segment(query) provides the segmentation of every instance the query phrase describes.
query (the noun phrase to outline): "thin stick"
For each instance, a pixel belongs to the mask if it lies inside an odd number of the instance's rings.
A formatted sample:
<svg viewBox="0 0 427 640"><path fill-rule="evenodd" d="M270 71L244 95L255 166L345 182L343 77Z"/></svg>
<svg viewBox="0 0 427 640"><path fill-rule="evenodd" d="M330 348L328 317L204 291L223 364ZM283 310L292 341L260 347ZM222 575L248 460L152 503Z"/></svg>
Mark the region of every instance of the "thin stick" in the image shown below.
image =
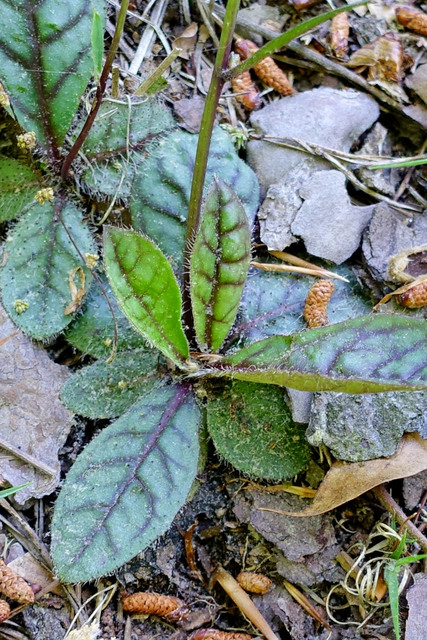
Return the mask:
<svg viewBox="0 0 427 640"><path fill-rule="evenodd" d="M151 75L142 82L134 93L134 96L144 96L148 91L170 66L177 57L182 50L181 48L174 48L169 55L165 58Z"/></svg>
<svg viewBox="0 0 427 640"><path fill-rule="evenodd" d="M168 4L168 0L159 0L158 4L154 8L151 16L150 23L146 28L142 36L133 60L132 61L129 67L129 73L136 75L137 74L144 59L151 50L155 37L155 33L160 27ZM170 47L168 46L165 53L170 54Z"/></svg>
<svg viewBox="0 0 427 640"><path fill-rule="evenodd" d="M315 276L316 277L323 277L326 275L323 271L312 268L268 263L260 263L255 261L251 261L250 265L261 270L268 271L279 272L298 273ZM344 281L343 277L331 273L330 277L334 277Z"/></svg>
<svg viewBox="0 0 427 640"><path fill-rule="evenodd" d="M284 261L297 266L305 267L317 270L320 273L325 276L334 278L349 283L348 279L345 278L328 270L313 264L309 262L298 257L283 251L269 251L270 254Z"/></svg>
<svg viewBox="0 0 427 640"><path fill-rule="evenodd" d="M427 539L412 522L397 503L395 501L385 487L383 483L372 490L376 497L389 513L395 516L397 522L406 528L410 536L416 539L423 552L427 553Z"/></svg>

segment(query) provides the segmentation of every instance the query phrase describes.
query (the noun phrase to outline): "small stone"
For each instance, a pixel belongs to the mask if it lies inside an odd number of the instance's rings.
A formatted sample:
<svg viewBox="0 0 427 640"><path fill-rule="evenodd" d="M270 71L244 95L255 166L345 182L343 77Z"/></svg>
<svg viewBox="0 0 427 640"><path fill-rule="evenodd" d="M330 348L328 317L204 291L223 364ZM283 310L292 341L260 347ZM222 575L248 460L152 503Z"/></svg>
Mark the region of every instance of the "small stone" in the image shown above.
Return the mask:
<svg viewBox="0 0 427 640"><path fill-rule="evenodd" d="M425 613L425 604L427 600L427 574L417 574L414 578L415 583L408 591L406 596L409 607L409 615L406 623L405 640L420 640L427 637L427 619Z"/></svg>
<svg viewBox="0 0 427 640"><path fill-rule="evenodd" d="M290 388L286 388L285 400L287 403L291 411L293 421L302 424L308 424L310 418L311 406L313 396L313 392L302 391Z"/></svg>
<svg viewBox="0 0 427 640"><path fill-rule="evenodd" d="M415 72L407 77L405 81L406 86L415 91L425 104L427 101L427 64L423 64L418 67Z"/></svg>

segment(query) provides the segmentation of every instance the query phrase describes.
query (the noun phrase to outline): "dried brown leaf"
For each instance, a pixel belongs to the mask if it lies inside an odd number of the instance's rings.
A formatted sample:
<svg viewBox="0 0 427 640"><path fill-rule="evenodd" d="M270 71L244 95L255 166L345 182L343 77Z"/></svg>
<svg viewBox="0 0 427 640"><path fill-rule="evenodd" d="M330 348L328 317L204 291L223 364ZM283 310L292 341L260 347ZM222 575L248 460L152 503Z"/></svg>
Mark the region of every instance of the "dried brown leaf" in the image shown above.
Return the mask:
<svg viewBox="0 0 427 640"><path fill-rule="evenodd" d="M352 54L347 64L349 67L369 67L368 82L398 82L403 78L404 56L404 51L399 36L393 32L389 32L361 48Z"/></svg>
<svg viewBox="0 0 427 640"><path fill-rule="evenodd" d="M389 458L383 458L354 463L334 462L322 481L311 505L303 510L294 512L282 511L274 511L281 514L296 517L307 517L316 516L327 512L365 493L376 486L389 481L414 475L427 468L427 440L421 438L418 433L411 433L404 436L395 454ZM262 509L271 511L271 509Z"/></svg>
<svg viewBox="0 0 427 640"><path fill-rule="evenodd" d="M31 482L29 487L16 493L15 500L22 504L31 497L39 498L52 492L58 484L60 469L58 458L58 449L63 445L71 427L72 415L60 402L59 393L68 376L67 368L52 362L44 350L31 342L15 327L0 306L0 421L1 425L0 440L0 465L2 477L12 485L16 485Z"/></svg>

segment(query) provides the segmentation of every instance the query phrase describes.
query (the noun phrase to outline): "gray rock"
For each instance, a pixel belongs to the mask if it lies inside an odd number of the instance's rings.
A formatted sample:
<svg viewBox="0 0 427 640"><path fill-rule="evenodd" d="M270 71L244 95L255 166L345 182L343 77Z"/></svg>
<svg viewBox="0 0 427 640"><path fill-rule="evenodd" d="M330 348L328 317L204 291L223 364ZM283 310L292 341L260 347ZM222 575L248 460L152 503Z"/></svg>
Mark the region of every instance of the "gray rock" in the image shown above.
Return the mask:
<svg viewBox="0 0 427 640"><path fill-rule="evenodd" d="M390 208L385 203L376 204L370 224L363 234L362 251L368 268L375 279L384 282L389 281L388 268L390 258L402 251L415 247L427 244L427 217L422 214L414 214L413 220Z"/></svg>
<svg viewBox="0 0 427 640"><path fill-rule="evenodd" d="M337 170L317 171L299 190L299 196L303 198L304 202L298 211L291 225L291 233L302 238L309 253L315 256L340 264L349 258L358 248L363 231L369 222L374 209L374 205L362 207L352 205L345 186L345 176Z"/></svg>
<svg viewBox="0 0 427 640"><path fill-rule="evenodd" d="M423 64L418 67L415 72L407 77L405 81L406 86L414 90L423 101L425 103L427 103L427 64Z"/></svg>
<svg viewBox="0 0 427 640"><path fill-rule="evenodd" d="M415 475L403 479L403 497L406 509L413 511L420 503L427 486L427 469Z"/></svg>
<svg viewBox="0 0 427 640"><path fill-rule="evenodd" d="M289 17L287 14L281 14L280 9L276 6L263 5L256 2L250 6L240 10L238 13L238 19L243 19L246 24L267 26L271 29L276 29L279 35L282 28ZM239 35L244 38L248 38L256 42L260 47L263 42L262 37L253 33L253 28L247 27L242 23L239 29Z"/></svg>
<svg viewBox="0 0 427 640"><path fill-rule="evenodd" d="M290 388L286 388L285 393L285 399L291 411L293 421L302 424L308 424L310 416L313 393Z"/></svg>
<svg viewBox="0 0 427 640"><path fill-rule="evenodd" d="M406 596L409 607L409 611L405 633L405 640L420 640L427 637L427 619L425 610L425 606L427 599L427 573L414 575L414 580L415 584L409 589Z"/></svg>
<svg viewBox="0 0 427 640"><path fill-rule="evenodd" d="M258 133L272 136L296 138L334 149L348 151L355 140L376 121L379 115L379 108L375 100L369 96L354 90L337 90L326 87L315 89L278 100L252 115L251 124ZM253 140L248 145L248 161L257 173L261 188L265 191L272 184L282 181L293 167L308 157L303 152L295 151L266 142ZM330 167L328 162L315 158L308 162L318 168Z"/></svg>
<svg viewBox="0 0 427 640"><path fill-rule="evenodd" d="M315 394L312 405L312 410L307 435L309 442L315 446L326 445L337 459L349 461L360 461L382 457L388 457L395 452L403 433L418 431L423 438L427 438L427 392L391 392L382 394L369 394L361 395L322 393Z"/></svg>
<svg viewBox="0 0 427 640"><path fill-rule="evenodd" d="M396 186L399 179L399 173L396 169L392 170L373 170L366 167L362 167L356 171L357 177L368 187L390 196L394 195ZM373 155L380 156L391 155L392 150L388 135L388 130L378 121L367 135L362 147L356 153L356 155Z"/></svg>

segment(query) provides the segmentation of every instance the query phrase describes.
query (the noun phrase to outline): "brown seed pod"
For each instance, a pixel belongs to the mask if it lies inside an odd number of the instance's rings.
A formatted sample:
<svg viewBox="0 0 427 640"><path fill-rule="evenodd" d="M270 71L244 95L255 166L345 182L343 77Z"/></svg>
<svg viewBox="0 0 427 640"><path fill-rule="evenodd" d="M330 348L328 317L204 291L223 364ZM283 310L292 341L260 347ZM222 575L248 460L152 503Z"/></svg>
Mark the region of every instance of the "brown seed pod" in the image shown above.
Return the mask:
<svg viewBox="0 0 427 640"><path fill-rule="evenodd" d="M271 57L268 57L255 65L253 68L258 77L268 86L272 88L282 95L290 95L294 93L293 88L284 72L280 69ZM244 61L259 49L256 44L249 40L237 40L236 45L236 51Z"/></svg>
<svg viewBox="0 0 427 640"><path fill-rule="evenodd" d="M315 282L310 289L307 296L303 314L309 328L313 328L328 325L327 306L334 290L334 283L330 280L322 279Z"/></svg>
<svg viewBox="0 0 427 640"><path fill-rule="evenodd" d="M4 621L9 617L10 613L10 608L9 604L5 601L1 599L0 600L0 624Z"/></svg>
<svg viewBox="0 0 427 640"><path fill-rule="evenodd" d="M5 564L3 560L0 560L0 592L7 597L12 599L21 604L30 604L34 603L34 592L28 583Z"/></svg>
<svg viewBox="0 0 427 640"><path fill-rule="evenodd" d="M427 280L410 288L403 293L397 296L397 300L399 304L407 308L419 308L427 306Z"/></svg>
<svg viewBox="0 0 427 640"><path fill-rule="evenodd" d="M351 67L369 67L368 82L388 81L398 82L402 79L404 67L404 51L399 37L396 33L389 32L361 48L351 55L350 59L347 64Z"/></svg>
<svg viewBox="0 0 427 640"><path fill-rule="evenodd" d="M398 23L404 26L408 29L420 35L427 35L427 14L417 8L410 6L401 6L396 8L395 12Z"/></svg>
<svg viewBox="0 0 427 640"><path fill-rule="evenodd" d="M164 618L170 622L178 622L184 619L189 615L189 611L185 603L178 598L155 593L138 592L131 595L125 595L123 598L123 610L132 613L152 615L156 615Z"/></svg>
<svg viewBox="0 0 427 640"><path fill-rule="evenodd" d="M188 640L252 640L253 636L243 633L224 632L219 630L213 629L200 629L190 634Z"/></svg>
<svg viewBox="0 0 427 640"><path fill-rule="evenodd" d="M263 594L267 593L271 586L272 582L268 577L264 575L259 573L249 572L240 572L236 579L237 581L244 590L253 593L259 594Z"/></svg>
<svg viewBox="0 0 427 640"><path fill-rule="evenodd" d="M246 71L238 76L232 78L232 89L234 94L241 94L235 96L236 100L243 105L246 110L251 111L255 110L260 106L261 102L259 93L253 82L249 71Z"/></svg>
<svg viewBox="0 0 427 640"><path fill-rule="evenodd" d="M342 58L346 56L348 49L349 27L348 13L344 12L343 13L336 15L332 20L330 32L330 45L335 54L338 58Z"/></svg>

